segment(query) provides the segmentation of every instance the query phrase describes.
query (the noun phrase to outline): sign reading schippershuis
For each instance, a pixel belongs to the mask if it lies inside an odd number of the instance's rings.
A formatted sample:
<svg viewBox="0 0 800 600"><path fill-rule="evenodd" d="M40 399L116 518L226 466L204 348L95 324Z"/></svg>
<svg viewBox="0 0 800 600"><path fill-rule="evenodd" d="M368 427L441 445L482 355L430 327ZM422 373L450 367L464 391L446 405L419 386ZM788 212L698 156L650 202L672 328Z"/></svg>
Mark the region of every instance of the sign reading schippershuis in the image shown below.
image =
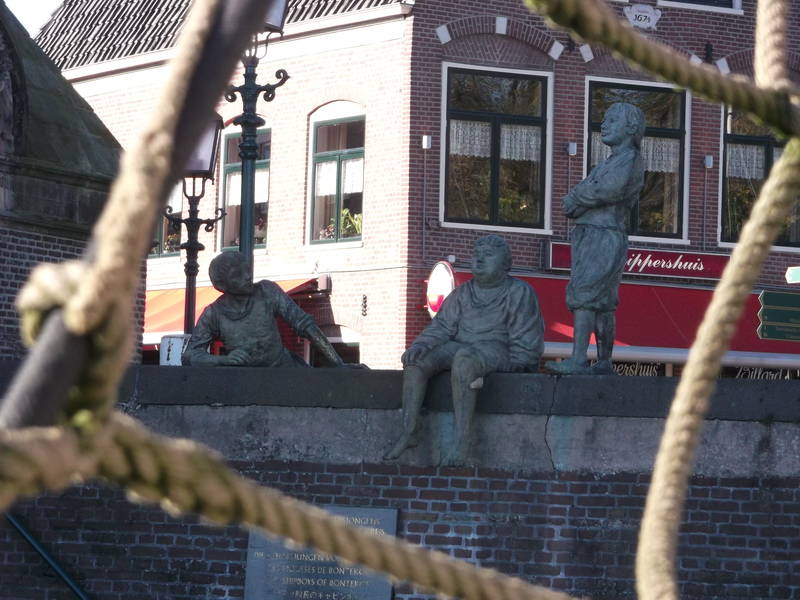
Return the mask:
<svg viewBox="0 0 800 600"><path fill-rule="evenodd" d="M245 600L390 600L392 591L391 584L385 577L371 572L357 565L340 565L333 556L308 548L287 548L281 540L266 537L251 530L249 538L245 584ZM344 519L351 524L364 528L376 535L395 535L397 526L397 509L326 507L328 511Z"/></svg>
<svg viewBox="0 0 800 600"><path fill-rule="evenodd" d="M705 253L699 253L629 248L627 260L624 270L625 274L650 276L716 280L721 278L721 274L729 259L729 255ZM571 251L570 243L550 242L549 268L557 270L570 270Z"/></svg>

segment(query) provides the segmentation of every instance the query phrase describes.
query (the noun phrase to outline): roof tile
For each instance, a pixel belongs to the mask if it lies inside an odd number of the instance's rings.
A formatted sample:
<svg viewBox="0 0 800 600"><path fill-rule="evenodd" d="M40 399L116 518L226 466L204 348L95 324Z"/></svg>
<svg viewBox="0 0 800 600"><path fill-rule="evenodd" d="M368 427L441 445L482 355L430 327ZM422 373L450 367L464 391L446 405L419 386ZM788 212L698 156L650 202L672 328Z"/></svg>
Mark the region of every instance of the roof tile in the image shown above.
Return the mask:
<svg viewBox="0 0 800 600"><path fill-rule="evenodd" d="M173 46L192 0L65 0L36 37L37 43L59 68L66 69L143 54ZM289 0L287 24L397 3L403 0Z"/></svg>

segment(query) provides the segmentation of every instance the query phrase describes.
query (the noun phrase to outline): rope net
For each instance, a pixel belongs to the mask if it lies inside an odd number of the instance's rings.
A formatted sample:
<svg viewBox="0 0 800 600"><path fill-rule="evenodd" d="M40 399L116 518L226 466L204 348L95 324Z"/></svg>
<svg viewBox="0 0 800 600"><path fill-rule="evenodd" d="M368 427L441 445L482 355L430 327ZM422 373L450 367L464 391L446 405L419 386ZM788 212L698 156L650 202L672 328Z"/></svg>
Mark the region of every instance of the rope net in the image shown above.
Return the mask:
<svg viewBox="0 0 800 600"><path fill-rule="evenodd" d="M166 439L150 432L134 420L113 410L117 386L129 360L133 299L139 275L138 268L169 185L173 139L179 113L187 101L188 82L212 31L222 0L197 0L183 29L170 79L137 145L126 154L103 215L93 234L94 259L37 267L18 299L24 338L32 345L49 315L62 308L67 330L90 338L89 364L78 376L59 426L0 430L0 510L5 511L15 500L98 478L124 486L133 501L156 502L170 514L195 513L218 525L239 523L316 549L440 594L474 600L563 600L571 597L392 538L375 536L319 509L249 481L229 469L219 455L191 441ZM792 137L761 191L699 329L673 401L657 457L640 533L636 566L637 592L642 599L677 599L675 565L677 533L699 433L719 369L747 297L800 189L800 139ZM589 42L603 44L635 66L713 101L729 104L788 137L800 135L800 111L785 69L785 23L788 10L786 0L762 2L758 14L756 59L757 83L738 76L724 76L707 66L694 66L664 45L640 36L600 0L525 0L527 4L557 26Z"/></svg>

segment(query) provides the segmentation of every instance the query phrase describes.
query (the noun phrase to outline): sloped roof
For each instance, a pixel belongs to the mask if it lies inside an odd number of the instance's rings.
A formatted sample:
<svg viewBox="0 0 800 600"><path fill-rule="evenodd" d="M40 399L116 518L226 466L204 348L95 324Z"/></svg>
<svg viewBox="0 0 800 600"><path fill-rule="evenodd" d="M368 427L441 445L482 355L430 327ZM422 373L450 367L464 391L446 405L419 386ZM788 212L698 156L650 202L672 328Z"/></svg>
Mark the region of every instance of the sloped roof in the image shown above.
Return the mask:
<svg viewBox="0 0 800 600"><path fill-rule="evenodd" d="M64 78L56 66L39 48L4 3L0 1L0 34L3 38L4 51L11 54L15 68L12 75L15 81L13 118L16 135L13 154L31 165L54 166L74 174L110 179L116 174L121 147L87 103Z"/></svg>
<svg viewBox="0 0 800 600"><path fill-rule="evenodd" d="M190 0L65 0L36 37L36 41L61 70L165 49L174 45L181 26L191 4ZM290 0L287 23L293 23L396 3L402 0Z"/></svg>

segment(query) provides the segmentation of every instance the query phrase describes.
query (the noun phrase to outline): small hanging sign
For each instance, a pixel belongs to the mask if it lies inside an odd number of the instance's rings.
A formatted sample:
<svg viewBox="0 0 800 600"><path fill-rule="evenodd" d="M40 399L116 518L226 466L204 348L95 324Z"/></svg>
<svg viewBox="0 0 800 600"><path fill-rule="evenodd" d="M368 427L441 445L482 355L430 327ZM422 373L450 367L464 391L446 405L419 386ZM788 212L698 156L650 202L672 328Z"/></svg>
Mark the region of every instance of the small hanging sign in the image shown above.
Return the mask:
<svg viewBox="0 0 800 600"><path fill-rule="evenodd" d="M656 25L662 14L661 10L654 8L653 6L640 4L633 4L623 8L624 14L632 26L644 29L656 30Z"/></svg>

